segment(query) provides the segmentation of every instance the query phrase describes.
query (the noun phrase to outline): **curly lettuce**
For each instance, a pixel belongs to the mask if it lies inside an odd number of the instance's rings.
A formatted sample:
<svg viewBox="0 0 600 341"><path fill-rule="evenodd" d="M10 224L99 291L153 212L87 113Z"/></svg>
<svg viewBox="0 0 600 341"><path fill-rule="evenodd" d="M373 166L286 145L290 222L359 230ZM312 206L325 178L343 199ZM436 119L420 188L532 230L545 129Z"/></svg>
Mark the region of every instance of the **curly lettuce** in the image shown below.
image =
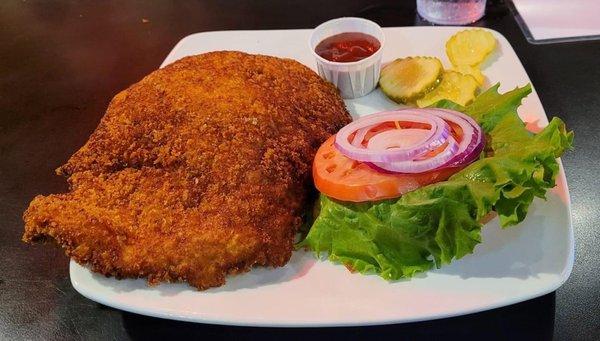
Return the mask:
<svg viewBox="0 0 600 341"><path fill-rule="evenodd" d="M556 159L572 146L573 132L567 132L564 123L556 117L538 134L529 133L517 114L517 109L521 102L531 91L530 84L500 95L497 84L477 97L472 104L465 107L446 101L437 102L436 106L459 110L473 117L482 127L487 137L485 156L454 175L446 181L426 186L404 195L397 199L366 203L355 203L343 202L321 195L318 204L319 213L306 237L299 245L313 251L318 255L326 254L331 261L343 264L355 271L363 273L375 273L388 280L395 280L450 263L454 259L458 259L473 252L476 245L481 242L481 219L492 211L497 212L501 226L506 227L517 224L525 218L529 207L535 197L544 198L547 189L554 187L559 167Z"/></svg>

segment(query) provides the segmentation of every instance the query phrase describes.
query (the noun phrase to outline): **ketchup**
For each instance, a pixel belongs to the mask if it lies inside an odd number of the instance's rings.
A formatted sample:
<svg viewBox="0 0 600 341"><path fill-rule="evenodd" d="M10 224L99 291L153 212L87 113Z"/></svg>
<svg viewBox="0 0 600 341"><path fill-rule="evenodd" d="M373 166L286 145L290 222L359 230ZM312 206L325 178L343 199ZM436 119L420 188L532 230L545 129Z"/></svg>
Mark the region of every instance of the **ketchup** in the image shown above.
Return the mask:
<svg viewBox="0 0 600 341"><path fill-rule="evenodd" d="M337 62L353 62L361 60L374 54L381 46L380 42L374 37L365 33L355 32L346 32L329 37L323 40L316 46L315 51L318 55L330 61Z"/></svg>

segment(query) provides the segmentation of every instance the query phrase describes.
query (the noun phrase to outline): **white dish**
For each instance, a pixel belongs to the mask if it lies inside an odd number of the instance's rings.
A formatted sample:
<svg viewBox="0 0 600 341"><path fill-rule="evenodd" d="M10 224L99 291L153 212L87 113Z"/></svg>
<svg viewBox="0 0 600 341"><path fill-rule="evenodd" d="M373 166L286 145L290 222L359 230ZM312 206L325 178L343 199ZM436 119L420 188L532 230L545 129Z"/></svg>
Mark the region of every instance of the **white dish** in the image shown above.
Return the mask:
<svg viewBox="0 0 600 341"><path fill-rule="evenodd" d="M288 265L277 269L257 268L246 274L230 277L226 286L200 292L184 284L164 284L149 288L144 280L118 280L95 274L72 261L70 267L72 284L82 295L105 305L136 313L165 318L205 323L258 326L338 326L387 324L441 318L476 312L519 302L554 291L568 278L572 268L574 247L569 194L562 164L557 187L549 191L546 202L535 199L525 221L516 227L501 231L495 218L483 230L483 243L477 246L474 253L441 269L428 272L412 279L390 283L374 275L368 276L349 273L345 267L325 261L318 261L308 252L295 252ZM277 30L273 31L225 31L194 34L181 40L164 61L165 65L185 56L215 50L236 50L292 58L314 68L316 63L305 45L311 30ZM412 55L436 55L448 65L444 50L445 41L461 27L408 27L404 28L385 28L386 44L383 60L388 62L397 57ZM498 50L485 64L484 72L493 83L500 82L502 92L531 82L507 39L493 31L498 41ZM367 96L345 102L354 117L398 106L377 90ZM544 126L548 121L535 90L524 102L518 112L526 120Z"/></svg>

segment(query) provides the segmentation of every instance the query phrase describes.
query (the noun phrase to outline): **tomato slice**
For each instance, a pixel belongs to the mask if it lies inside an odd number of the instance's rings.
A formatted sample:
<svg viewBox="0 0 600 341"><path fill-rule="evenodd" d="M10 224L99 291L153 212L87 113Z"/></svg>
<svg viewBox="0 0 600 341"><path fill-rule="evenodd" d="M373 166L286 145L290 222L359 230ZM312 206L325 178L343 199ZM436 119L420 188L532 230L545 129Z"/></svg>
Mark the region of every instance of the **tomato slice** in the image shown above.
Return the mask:
<svg viewBox="0 0 600 341"><path fill-rule="evenodd" d="M429 184L445 180L455 173L459 171L464 167L449 167L427 172L415 174L409 174L387 173L376 170L368 164L350 159L341 153L334 145L335 136L331 136L318 150L313 163L313 176L315 184L318 190L328 196L339 200L356 202L373 201L398 197L404 194Z"/></svg>

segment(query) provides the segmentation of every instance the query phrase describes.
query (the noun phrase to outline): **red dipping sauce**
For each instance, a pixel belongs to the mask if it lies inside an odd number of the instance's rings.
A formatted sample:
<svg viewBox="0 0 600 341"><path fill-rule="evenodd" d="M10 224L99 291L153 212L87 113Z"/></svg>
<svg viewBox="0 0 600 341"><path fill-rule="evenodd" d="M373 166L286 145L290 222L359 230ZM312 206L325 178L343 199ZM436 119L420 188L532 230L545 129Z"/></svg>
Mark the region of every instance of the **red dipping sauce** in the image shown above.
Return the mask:
<svg viewBox="0 0 600 341"><path fill-rule="evenodd" d="M333 62L355 62L366 58L372 55L380 49L381 43L374 37L365 33L355 32L346 32L323 39L316 47L315 52L323 58Z"/></svg>

